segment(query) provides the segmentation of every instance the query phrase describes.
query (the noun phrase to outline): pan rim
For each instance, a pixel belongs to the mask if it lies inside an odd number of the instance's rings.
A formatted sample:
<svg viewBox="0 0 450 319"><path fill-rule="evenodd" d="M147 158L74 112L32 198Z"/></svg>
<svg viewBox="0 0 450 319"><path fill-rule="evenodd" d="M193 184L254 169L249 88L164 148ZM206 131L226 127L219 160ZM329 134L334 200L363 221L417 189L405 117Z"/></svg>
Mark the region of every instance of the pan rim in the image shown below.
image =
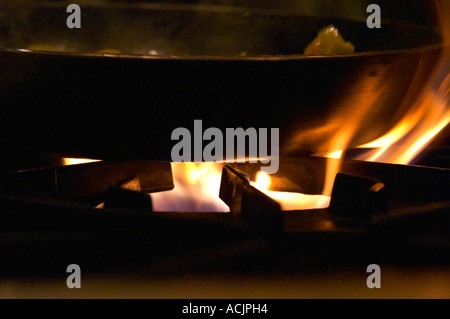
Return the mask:
<svg viewBox="0 0 450 319"><path fill-rule="evenodd" d="M441 49L445 46L442 44L429 45L424 47L393 50L386 50L363 52L358 52L350 54L338 55L308 55L300 54L278 55L260 55L244 56L216 55L212 56L206 55L152 55L130 54L100 53L89 53L35 50L10 48L0 48L0 54L7 53L25 54L34 56L49 57L85 58L102 59L148 60L169 61L252 61L256 62L261 61L285 61L308 60L322 60L345 59L349 59L369 57L395 55L399 55L407 53L416 53L432 51Z"/></svg>

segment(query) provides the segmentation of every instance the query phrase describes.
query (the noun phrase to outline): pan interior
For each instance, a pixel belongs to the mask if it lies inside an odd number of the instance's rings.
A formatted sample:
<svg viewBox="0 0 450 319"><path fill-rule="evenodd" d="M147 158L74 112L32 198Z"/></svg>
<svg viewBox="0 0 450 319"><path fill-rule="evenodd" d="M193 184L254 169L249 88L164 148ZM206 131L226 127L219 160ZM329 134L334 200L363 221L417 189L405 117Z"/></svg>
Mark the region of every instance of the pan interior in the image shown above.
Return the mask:
<svg viewBox="0 0 450 319"><path fill-rule="evenodd" d="M57 4L37 5L0 5L0 47L14 49L28 49L40 51L87 53L105 52L115 54L152 55L170 57L196 57L200 56L217 57L246 57L299 55L316 36L319 30L331 24L338 28L345 39L355 45L356 53L411 49L438 44L441 40L439 33L433 28L400 22L384 21L381 29L369 29L362 18L346 18L317 16L296 11L257 9L253 8L198 5L164 5L160 4L134 5L83 5L81 20L83 26L79 29L68 29L66 25L67 13L64 6Z"/></svg>

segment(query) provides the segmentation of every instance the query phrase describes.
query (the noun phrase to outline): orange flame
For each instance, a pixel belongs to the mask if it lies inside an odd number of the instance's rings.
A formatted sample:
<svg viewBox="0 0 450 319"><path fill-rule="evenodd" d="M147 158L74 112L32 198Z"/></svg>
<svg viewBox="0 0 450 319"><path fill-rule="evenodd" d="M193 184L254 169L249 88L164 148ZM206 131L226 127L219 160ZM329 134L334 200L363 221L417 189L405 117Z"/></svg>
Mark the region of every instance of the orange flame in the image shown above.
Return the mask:
<svg viewBox="0 0 450 319"><path fill-rule="evenodd" d="M410 164L421 152L450 122L450 109L449 105L450 89L450 76L448 72L450 68L450 60L447 48L437 69L417 101L406 113L403 117L391 130L375 140L357 147L371 149L362 155L355 158L359 160L370 161L374 161L397 164ZM338 133L331 144L331 149L338 149L326 154L318 154L329 158L340 159L343 153L342 142L348 140L349 131ZM327 170L327 178L334 177L339 167L329 167ZM329 194L330 190L330 183L326 183L324 194ZM439 88L434 89L432 84L437 81L440 82ZM442 70L446 70L445 76L442 80Z"/></svg>
<svg viewBox="0 0 450 319"><path fill-rule="evenodd" d="M357 147L372 149L356 158L360 160L381 162L399 164L410 164L420 153L450 122L450 109L449 105L450 89L450 75L448 71L450 68L450 59L449 48L446 47L438 67L419 97L416 103L412 105L403 117L391 130L375 140ZM349 131L339 132L338 133L331 144L332 151L324 156L330 158L341 158L345 147L341 148L342 142L348 140ZM434 88L433 83L440 83L438 87ZM353 122L358 122L354 118Z"/></svg>
<svg viewBox="0 0 450 319"><path fill-rule="evenodd" d="M400 164L409 164L414 160L432 139L450 123L450 109L448 106L448 98L450 77L448 75L438 92L429 91L428 96L424 96L423 102L417 103L393 129L378 139L369 143L359 146L361 148L376 148L358 158L358 159L370 161L376 161Z"/></svg>
<svg viewBox="0 0 450 319"><path fill-rule="evenodd" d="M441 16L441 27L443 39L443 48L441 57L427 83L420 93L415 103L410 106L405 114L394 127L377 139L357 147L371 149L362 155L355 158L359 160L374 161L398 164L411 164L428 144L450 124L450 109L449 105L450 95L450 21L444 18L450 15L450 4L437 0L438 10ZM341 159L344 150L349 145L344 142L350 140L355 129L354 125L361 125L360 117L353 117L350 121L350 127L337 133L329 145L330 152L326 154L316 154L330 158ZM335 177L339 169L339 161L329 161L323 193L330 194Z"/></svg>
<svg viewBox="0 0 450 319"><path fill-rule="evenodd" d="M450 49L450 22L448 19L450 12L450 6L448 2L442 1L436 1L437 6L440 17L441 27L443 39L443 49L440 60L422 93L417 101L408 111L398 124L387 133L381 137L369 143L360 146L360 148L377 148L358 158L363 160L387 162L401 164L410 164L432 140L437 135L450 123Z"/></svg>

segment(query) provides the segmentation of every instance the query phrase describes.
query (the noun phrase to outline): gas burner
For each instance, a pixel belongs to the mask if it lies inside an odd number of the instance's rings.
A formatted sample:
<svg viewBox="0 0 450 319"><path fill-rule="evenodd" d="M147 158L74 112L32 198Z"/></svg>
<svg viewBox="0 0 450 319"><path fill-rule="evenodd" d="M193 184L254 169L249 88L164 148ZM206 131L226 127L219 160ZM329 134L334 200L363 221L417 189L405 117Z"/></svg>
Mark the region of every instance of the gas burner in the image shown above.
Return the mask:
<svg viewBox="0 0 450 319"><path fill-rule="evenodd" d="M276 251L278 267L282 269L294 267L323 267L330 263L353 265L367 262L371 259L395 262L414 259L417 263L435 261L432 257L439 251L441 262L449 256L450 203L449 199L450 169L400 165L344 160L335 179L329 208L284 211L280 202L258 189L252 181L259 170L258 164L220 165L222 169L219 196L229 208L229 212L162 212L153 210L152 196L173 189L172 166L169 162L142 161L101 162L13 171L2 174L1 226L0 247L2 275L25 274L51 274L76 261L92 271L110 271L120 269L146 269L149 273L182 269L186 267L215 267L231 264L236 271L245 271L255 268L263 272L274 265L268 256ZM282 157L279 172L271 177L273 190L313 194L323 187L323 177L326 166L338 160L309 156ZM205 163L201 165L219 165L214 163ZM255 257L258 262L248 262ZM300 259L310 260L299 263Z"/></svg>

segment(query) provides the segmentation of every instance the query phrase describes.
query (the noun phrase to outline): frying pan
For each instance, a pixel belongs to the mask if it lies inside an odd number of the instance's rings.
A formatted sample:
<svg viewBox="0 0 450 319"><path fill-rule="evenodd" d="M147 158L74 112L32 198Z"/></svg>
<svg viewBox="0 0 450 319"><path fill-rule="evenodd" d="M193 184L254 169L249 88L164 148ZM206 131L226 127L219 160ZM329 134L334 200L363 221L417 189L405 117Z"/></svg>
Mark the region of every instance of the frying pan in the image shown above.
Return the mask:
<svg viewBox="0 0 450 319"><path fill-rule="evenodd" d="M68 29L65 24L67 3L21 2L15 1L0 5L0 105L1 109L0 148L3 152L21 152L108 159L146 158L169 160L172 148L171 133L175 128L185 127L193 131L194 119L203 119L203 127L234 128L280 128L281 153L294 149L307 153L320 151L323 143L332 136L332 130L321 134L307 134L300 140L294 137L323 126L337 114L343 118L350 118L364 108L367 112L350 146L366 142L379 136L395 124L415 98L430 74L441 52L441 36L434 26L418 25L403 21L383 20L382 29L370 29L366 26L364 5L351 11L334 10L340 14L331 15L320 8L304 10L224 6L178 4L81 2L82 14L82 29ZM303 56L303 50L322 28L332 24L338 28L343 37L355 45L356 53L344 56Z"/></svg>

